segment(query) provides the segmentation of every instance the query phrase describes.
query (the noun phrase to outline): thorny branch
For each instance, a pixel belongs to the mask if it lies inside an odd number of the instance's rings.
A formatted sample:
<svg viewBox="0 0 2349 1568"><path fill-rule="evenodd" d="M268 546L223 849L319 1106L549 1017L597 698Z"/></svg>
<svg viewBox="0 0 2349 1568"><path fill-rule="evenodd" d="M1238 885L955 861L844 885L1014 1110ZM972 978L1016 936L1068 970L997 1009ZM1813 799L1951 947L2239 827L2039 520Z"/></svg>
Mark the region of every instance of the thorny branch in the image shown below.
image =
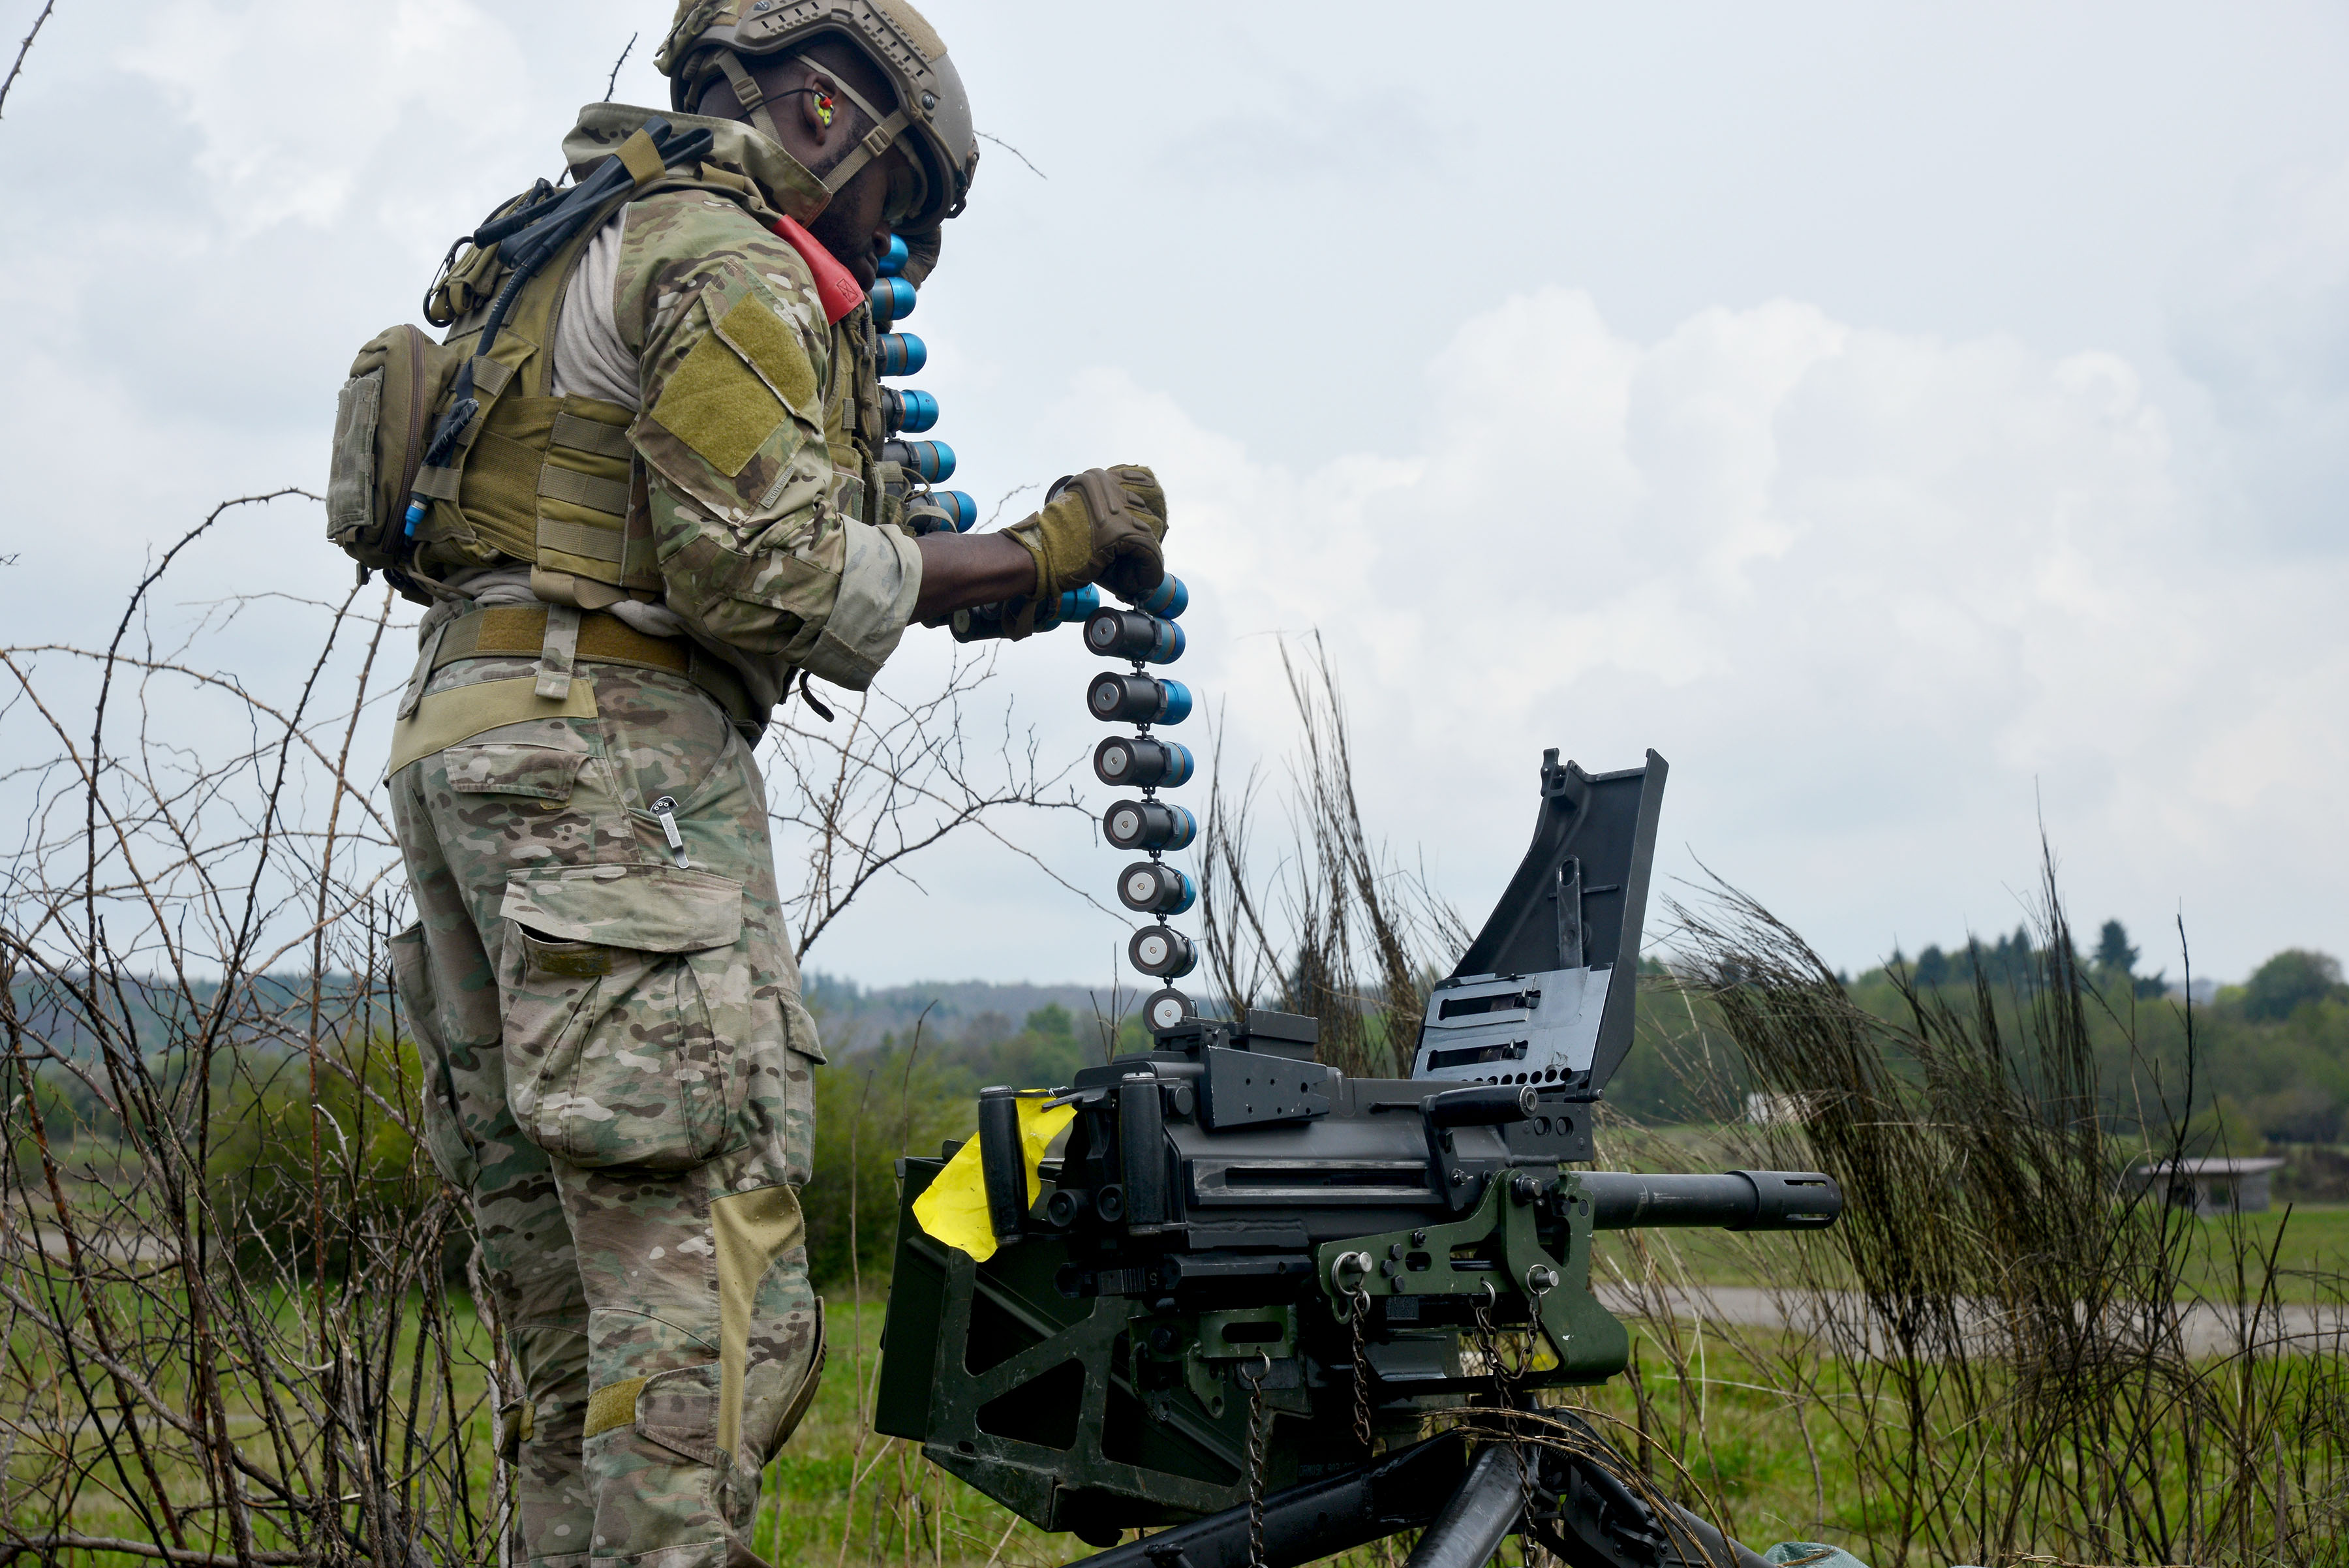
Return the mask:
<svg viewBox="0 0 2349 1568"><path fill-rule="evenodd" d="M0 109L4 109L6 98L21 73L33 45L54 11L56 0L47 1L21 45L5 81L0 83ZM11 556L8 564L14 564Z"/></svg>
<svg viewBox="0 0 2349 1568"><path fill-rule="evenodd" d="M492 1297L466 1291L471 1218L425 1154L422 1070L386 956L409 911L377 773L386 705L408 675L395 600L321 602L273 594L160 609L160 587L238 509L303 493L290 489L222 503L153 563L101 646L0 645L0 784L18 833L0 856L0 1561L115 1552L179 1563L398 1567L493 1562L513 1490L484 1439L492 1409L513 1391ZM998 818L1007 811L1080 809L1006 710L999 729L971 717L991 664L960 667L944 691L911 702L872 692L843 717L841 739L784 728L775 811L792 836L785 861L812 868L795 914L803 948L880 877L910 876L923 850L968 828L1025 853ZM257 661L224 641L265 613L270 655Z"/></svg>
<svg viewBox="0 0 2349 1568"><path fill-rule="evenodd" d="M868 886L887 876L913 880L905 862L965 828L975 829L1030 861L1073 894L1087 897L999 830L993 819L1012 809L1091 814L1071 788L1063 787L1072 765L1047 768L1033 731L1020 732L1007 703L992 747L974 753L974 701L996 676L994 658L957 661L943 690L911 701L872 691L843 703L833 724L808 727L785 712L773 726L776 787L770 807L782 867L804 866L802 881L783 900L801 957Z"/></svg>
<svg viewBox="0 0 2349 1568"><path fill-rule="evenodd" d="M640 36L640 33L634 33L614 63L603 101L610 102L616 87L616 78L626 59L632 52L635 44Z"/></svg>
<svg viewBox="0 0 2349 1568"><path fill-rule="evenodd" d="M1004 148L1010 152L1040 179L1050 178L1016 147L1000 138L984 131L978 131L977 134Z"/></svg>

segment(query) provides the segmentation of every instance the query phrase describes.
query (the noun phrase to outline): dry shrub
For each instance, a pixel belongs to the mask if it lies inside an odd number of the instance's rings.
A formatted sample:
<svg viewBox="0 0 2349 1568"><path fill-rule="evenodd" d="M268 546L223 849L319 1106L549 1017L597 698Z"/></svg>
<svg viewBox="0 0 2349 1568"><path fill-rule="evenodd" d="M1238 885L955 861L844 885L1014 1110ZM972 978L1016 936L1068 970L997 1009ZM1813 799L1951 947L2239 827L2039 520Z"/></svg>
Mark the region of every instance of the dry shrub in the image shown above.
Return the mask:
<svg viewBox="0 0 2349 1568"><path fill-rule="evenodd" d="M388 969L387 941L409 918L378 778L359 770L413 662L410 609L378 587L323 603L274 597L159 610L158 590L176 561L250 508L301 494L286 490L224 504L152 566L103 645L0 647L0 725L11 817L26 826L0 868L0 1562L100 1552L193 1563L364 1563L387 1568L494 1561L509 1505L511 1471L492 1459L492 1413L517 1393L486 1294L464 1287L471 1220L422 1154L419 1070ZM874 691L828 724L792 710L765 754L781 860L805 873L784 898L801 953L867 888L964 829L1006 836L999 819L1022 809L1079 809L1005 711L999 725L972 711L993 667L959 661L942 692L911 702ZM269 654L243 665L226 632L265 618Z"/></svg>
<svg viewBox="0 0 2349 1568"><path fill-rule="evenodd" d="M2332 1276L2288 1280L2275 1262L2282 1234L2262 1244L2241 1221L2206 1221L2123 1179L2129 1166L2185 1149L2193 1033L2180 1078L2133 1050L2128 1082L2103 1082L2090 1039L2091 1011L2108 1005L2082 971L2049 858L2036 901L2034 968L2008 988L1977 967L1962 1005L1900 981L1907 1017L1885 1019L1857 1006L1821 958L1756 900L1724 887L1698 909L1677 905L1680 999L1733 1044L1752 1086L1799 1115L1732 1135L1748 1162L1826 1170L1841 1183L1847 1208L1824 1244L1761 1251L1792 1335L1739 1337L1799 1420L1825 1422L1851 1455L1863 1497L1856 1523L1873 1563L2010 1562L2032 1552L2084 1562L2302 1563L2339 1560L2349 1436L2343 1281Z"/></svg>
<svg viewBox="0 0 2349 1568"><path fill-rule="evenodd" d="M1318 634L1302 651L1284 643L1280 656L1300 736L1289 765L1288 843L1268 871L1255 865L1254 825L1260 809L1263 777L1254 770L1235 787L1226 780L1218 732L1201 849L1203 943L1209 980L1221 998L1236 1008L1261 1005L1315 1018L1321 1027L1319 1059L1354 1076L1385 1076L1407 1074L1429 988L1467 947L1471 934L1455 910L1431 891L1423 874L1402 870L1363 825L1353 779L1351 742L1342 698Z"/></svg>

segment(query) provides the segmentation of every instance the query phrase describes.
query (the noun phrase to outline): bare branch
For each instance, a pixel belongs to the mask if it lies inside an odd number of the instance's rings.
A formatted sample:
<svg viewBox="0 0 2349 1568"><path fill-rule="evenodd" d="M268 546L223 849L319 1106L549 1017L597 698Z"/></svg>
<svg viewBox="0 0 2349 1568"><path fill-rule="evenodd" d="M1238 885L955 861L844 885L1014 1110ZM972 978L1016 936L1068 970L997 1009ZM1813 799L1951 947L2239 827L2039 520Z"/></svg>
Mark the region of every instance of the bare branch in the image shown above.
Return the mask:
<svg viewBox="0 0 2349 1568"><path fill-rule="evenodd" d="M1290 763L1290 849L1262 877L1252 867L1250 849L1260 781L1253 771L1235 786L1226 780L1222 729L1216 730L1200 877L1205 944L1210 976L1234 1007L1247 1005L1269 984L1286 1010L1312 1015L1321 1023L1322 1058L1355 1075L1405 1072L1428 986L1466 946L1465 922L1417 875L1402 870L1363 824L1353 780L1350 730L1333 670L1318 635L1301 650L1283 642L1283 667L1299 724L1299 743Z"/></svg>
<svg viewBox="0 0 2349 1568"><path fill-rule="evenodd" d="M616 90L617 76L641 34L632 33L631 37L616 60L609 78L604 101L611 101L613 94Z"/></svg>
<svg viewBox="0 0 2349 1568"><path fill-rule="evenodd" d="M990 133L978 130L977 134L1003 147L1009 151L1040 179L1049 179L1044 173L1015 146Z"/></svg>
<svg viewBox="0 0 2349 1568"><path fill-rule="evenodd" d="M4 110L6 99L21 73L31 48L54 10L56 0L47 0L22 44L5 80L0 82L0 110ZM10 556L7 563L13 565L15 557Z"/></svg>
<svg viewBox="0 0 2349 1568"><path fill-rule="evenodd" d="M779 830L783 861L804 866L800 888L784 898L801 958L866 888L885 877L910 877L906 862L966 829L975 829L1036 865L1071 892L1086 897L994 826L1007 811L1089 811L1071 791L1061 787L1071 768L1045 771L1032 733L1016 731L1008 701L990 756L976 766L968 750L974 725L969 705L996 678L990 656L956 665L943 691L907 703L882 691L863 692L843 705L842 722L822 728L805 728L785 718L775 724L770 816Z"/></svg>

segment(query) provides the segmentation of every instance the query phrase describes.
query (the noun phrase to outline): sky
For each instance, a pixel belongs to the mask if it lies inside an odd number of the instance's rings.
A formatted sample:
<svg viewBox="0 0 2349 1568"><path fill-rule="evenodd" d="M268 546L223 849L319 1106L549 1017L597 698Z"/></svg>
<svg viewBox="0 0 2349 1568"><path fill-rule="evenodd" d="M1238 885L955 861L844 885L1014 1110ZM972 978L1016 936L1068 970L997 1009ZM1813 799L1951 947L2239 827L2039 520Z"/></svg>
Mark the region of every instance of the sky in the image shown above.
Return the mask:
<svg viewBox="0 0 2349 1568"><path fill-rule="evenodd" d="M2349 12L2324 5L1542 4L1444 11L1388 4L1149 6L932 0L988 140L975 192L915 314L965 487L982 501L1099 462L1149 462L1170 494L1169 562L1195 594L1181 676L1223 724L1226 765L1278 783L1294 732L1279 654L1318 631L1343 685L1369 826L1475 921L1524 849L1544 747L1600 771L1668 758L1658 887L1715 873L1766 902L1838 966L2016 927L2046 836L2076 924L2117 917L2174 979L2182 919L2198 973L2236 979L2286 945L2349 952L2349 842L2337 781L2349 763ZM0 453L11 500L0 578L13 643L91 639L152 556L224 496L322 483L335 393L354 349L415 306L448 241L538 175L634 32L616 98L666 102L649 58L668 11L641 1L385 0L370 6L159 0L129 11L67 3L46 27L0 117ZM966 976L1108 983L1126 927L1102 908L1122 858L1070 815L1004 826L1033 859L966 835L861 898L809 961L868 984ZM306 503L243 510L181 564L157 618L191 621L222 593L339 596L350 576ZM1068 630L1006 651L994 690L1096 807L1082 652ZM205 636L204 654L260 685L302 674L266 605ZM908 699L941 680L942 639L916 631L883 680ZM38 5L4 0L0 36L20 37Z"/></svg>

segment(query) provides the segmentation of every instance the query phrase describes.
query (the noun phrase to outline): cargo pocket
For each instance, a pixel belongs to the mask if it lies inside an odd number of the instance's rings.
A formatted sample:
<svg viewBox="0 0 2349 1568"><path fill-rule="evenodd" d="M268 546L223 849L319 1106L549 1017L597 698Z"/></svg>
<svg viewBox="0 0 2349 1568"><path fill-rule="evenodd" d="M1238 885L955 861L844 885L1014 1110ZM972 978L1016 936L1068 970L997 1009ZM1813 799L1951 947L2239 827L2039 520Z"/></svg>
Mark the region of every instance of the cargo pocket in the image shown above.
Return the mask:
<svg viewBox="0 0 2349 1568"><path fill-rule="evenodd" d="M501 966L509 1102L523 1134L550 1156L585 1168L628 1166L675 1171L704 1162L729 1146L739 1100L737 1056L757 1032L756 1005L743 925L741 884L713 874L659 866L606 866L527 872L510 878L501 909L509 938Z"/></svg>
<svg viewBox="0 0 2349 1568"><path fill-rule="evenodd" d="M583 1436L590 1442L608 1432L626 1428L687 1462L715 1468L721 1462L718 1437L720 1406L720 1369L714 1364L705 1364L611 1383L590 1393Z"/></svg>
<svg viewBox="0 0 2349 1568"><path fill-rule="evenodd" d="M493 742L449 747L442 753L442 763L451 792L460 794L514 795L537 800L551 808L569 802L588 756L585 750L529 743Z"/></svg>
<svg viewBox="0 0 2349 1568"><path fill-rule="evenodd" d="M804 1418L818 1391L828 1355L823 1300L819 1296L812 1302L815 1320L813 1351L804 1374L785 1406L774 1432L766 1439L761 1458L762 1464L776 1457Z"/></svg>
<svg viewBox="0 0 2349 1568"><path fill-rule="evenodd" d="M463 1130L452 1074L449 1063L420 920L393 937L389 944L398 993L419 1051L422 1127L427 1152L443 1179L461 1191L470 1192L478 1171L478 1160Z"/></svg>
<svg viewBox="0 0 2349 1568"><path fill-rule="evenodd" d="M827 1063L819 1043L814 1021L796 993L787 993L780 1000L785 1047L781 1058L783 1078L779 1118L783 1130L786 1183L802 1187L812 1179L814 1134L813 1068Z"/></svg>

